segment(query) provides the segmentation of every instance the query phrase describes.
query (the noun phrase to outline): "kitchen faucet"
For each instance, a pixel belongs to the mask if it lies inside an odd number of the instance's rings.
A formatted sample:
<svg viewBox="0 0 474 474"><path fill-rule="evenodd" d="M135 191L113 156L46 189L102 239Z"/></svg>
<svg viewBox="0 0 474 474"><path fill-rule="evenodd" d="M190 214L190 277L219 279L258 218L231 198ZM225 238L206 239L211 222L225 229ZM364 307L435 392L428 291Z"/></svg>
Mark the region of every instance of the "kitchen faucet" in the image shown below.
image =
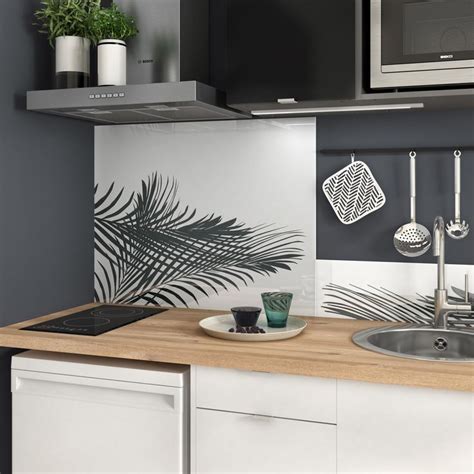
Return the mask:
<svg viewBox="0 0 474 474"><path fill-rule="evenodd" d="M467 314L474 314L474 304L468 303L468 281L466 277L465 299L466 303L456 304L449 303L448 296L448 292L446 288L445 267L445 226L444 219L439 216L435 218L433 234L433 255L438 258L437 263L437 287L435 291L435 311L433 324L434 328L441 329L447 329L448 316L454 313Z"/></svg>

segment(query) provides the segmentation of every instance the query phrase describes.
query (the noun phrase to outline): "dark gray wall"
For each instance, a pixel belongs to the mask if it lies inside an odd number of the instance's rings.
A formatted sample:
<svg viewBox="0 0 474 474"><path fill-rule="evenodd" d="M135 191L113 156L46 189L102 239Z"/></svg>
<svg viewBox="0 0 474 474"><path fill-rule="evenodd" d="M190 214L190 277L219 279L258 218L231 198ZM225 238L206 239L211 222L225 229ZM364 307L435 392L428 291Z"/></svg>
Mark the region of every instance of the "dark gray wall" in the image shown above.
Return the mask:
<svg viewBox="0 0 474 474"><path fill-rule="evenodd" d="M40 1L22 0L2 3L0 20L0 157L0 327L9 324L58 310L92 301L93 297L93 127L87 124L25 112L25 90L51 87L52 55L45 38L37 34L31 24L33 11ZM9 368L11 351L0 348L0 473L11 473L11 429Z"/></svg>
<svg viewBox="0 0 474 474"><path fill-rule="evenodd" d="M418 259L407 259L397 253L392 243L394 233L399 226L409 221L409 155L356 156L368 164L386 195L387 203L382 209L351 225L340 223L321 190L322 183L329 176L350 163L350 157L327 156L318 151L323 149L381 148L408 148L445 146L474 145L474 110L460 110L456 111L416 112L390 112L392 113L318 117L317 196L317 255L319 259L378 261L398 262L434 262L430 253ZM453 166L452 151L442 154L420 153L417 158L417 169L418 221L431 229L435 215L439 214L452 220L454 211ZM471 225L472 233L463 241L447 240L447 262L474 265L474 151L463 154L462 215Z"/></svg>

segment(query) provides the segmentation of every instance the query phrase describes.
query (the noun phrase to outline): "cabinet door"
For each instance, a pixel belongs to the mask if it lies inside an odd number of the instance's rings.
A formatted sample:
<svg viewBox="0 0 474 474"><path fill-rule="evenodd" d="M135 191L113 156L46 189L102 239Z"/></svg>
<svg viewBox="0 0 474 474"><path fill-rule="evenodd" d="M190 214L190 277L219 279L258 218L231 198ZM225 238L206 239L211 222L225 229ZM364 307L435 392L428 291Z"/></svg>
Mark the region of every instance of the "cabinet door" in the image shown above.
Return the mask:
<svg viewBox="0 0 474 474"><path fill-rule="evenodd" d="M273 102L281 98L295 98L297 101L354 98L355 64L355 0L228 0L227 66L227 83L225 88L229 104Z"/></svg>
<svg viewBox="0 0 474 474"><path fill-rule="evenodd" d="M12 407L13 473L129 473L148 472L168 474L188 472L186 456L186 441L183 390L178 388L84 377L42 373L24 370L12 370Z"/></svg>
<svg viewBox="0 0 474 474"><path fill-rule="evenodd" d="M218 411L198 409L196 419L196 440L197 474L216 473L323 473L336 473L336 426L332 425Z"/></svg>
<svg viewBox="0 0 474 474"><path fill-rule="evenodd" d="M450 474L473 472L473 427L474 423L473 394L467 393L353 382L338 381L338 471L345 473L438 473Z"/></svg>

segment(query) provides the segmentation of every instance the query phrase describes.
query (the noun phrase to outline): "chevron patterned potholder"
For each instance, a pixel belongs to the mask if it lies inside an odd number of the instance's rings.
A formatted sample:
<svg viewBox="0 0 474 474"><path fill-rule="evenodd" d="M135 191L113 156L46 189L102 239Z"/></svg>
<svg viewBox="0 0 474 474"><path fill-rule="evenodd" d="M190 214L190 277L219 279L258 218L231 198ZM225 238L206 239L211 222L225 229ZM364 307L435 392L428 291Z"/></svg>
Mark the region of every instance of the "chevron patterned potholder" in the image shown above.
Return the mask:
<svg viewBox="0 0 474 474"><path fill-rule="evenodd" d="M333 209L340 221L345 224L351 224L359 220L382 207L386 201L385 195L366 164L360 161L355 161L335 174L326 179L322 186L323 190Z"/></svg>

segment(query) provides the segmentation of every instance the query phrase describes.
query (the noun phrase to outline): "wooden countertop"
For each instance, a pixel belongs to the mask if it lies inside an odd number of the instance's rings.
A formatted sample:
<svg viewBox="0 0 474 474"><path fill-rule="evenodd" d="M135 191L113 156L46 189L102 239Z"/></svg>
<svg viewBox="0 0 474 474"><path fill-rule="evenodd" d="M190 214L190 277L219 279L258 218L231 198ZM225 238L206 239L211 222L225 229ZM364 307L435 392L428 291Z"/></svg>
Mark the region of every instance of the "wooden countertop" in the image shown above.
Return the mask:
<svg viewBox="0 0 474 474"><path fill-rule="evenodd" d="M219 367L370 382L474 392L474 364L429 362L397 358L370 352L352 344L351 337L355 331L387 324L328 318L305 318L309 323L305 332L293 339L273 342L253 343L226 341L209 337L197 326L200 319L223 312L202 310L172 309L165 312L95 337L19 330L23 327L86 309L96 305L86 305L9 326L0 329L0 346L12 348L37 350L148 361Z"/></svg>

